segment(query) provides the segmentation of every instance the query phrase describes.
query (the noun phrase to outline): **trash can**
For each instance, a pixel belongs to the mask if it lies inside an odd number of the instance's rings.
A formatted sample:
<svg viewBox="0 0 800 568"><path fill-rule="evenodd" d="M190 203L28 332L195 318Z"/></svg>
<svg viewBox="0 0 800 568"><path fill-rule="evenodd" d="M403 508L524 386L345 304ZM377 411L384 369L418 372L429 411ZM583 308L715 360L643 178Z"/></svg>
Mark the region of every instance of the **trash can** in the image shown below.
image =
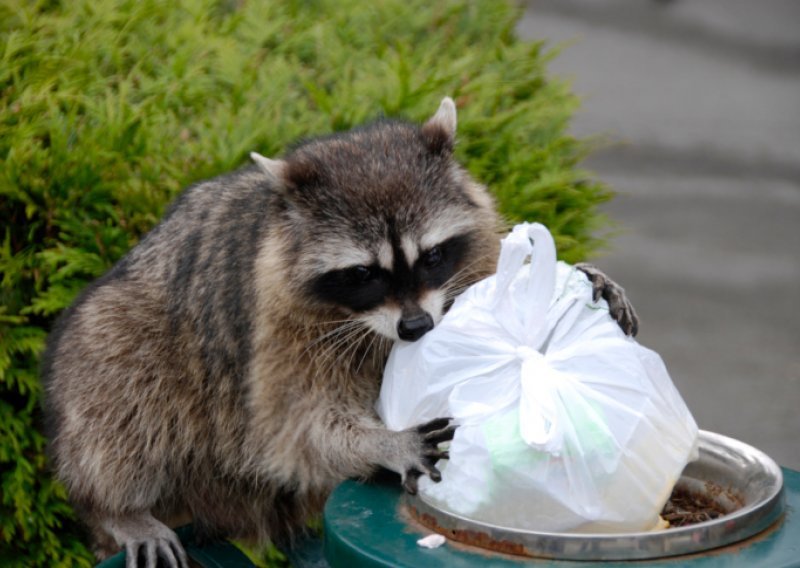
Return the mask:
<svg viewBox="0 0 800 568"><path fill-rule="evenodd" d="M564 545L563 534L544 535L539 544L545 543L535 556L522 556L530 542L506 532L490 534L455 524L442 527L448 521L417 507L420 500L406 498L396 480L389 482L383 480L365 484L349 480L335 490L326 504L324 519L324 556L332 568L405 566L412 567L501 567L546 566L585 568L592 566L632 566L629 560L565 560L561 554L567 553L583 558L609 551L591 538L583 538L583 549L573 540L569 546ZM800 566L800 472L767 464L759 464L758 452L740 451L744 444L712 433L704 433L700 460L689 473L702 471L705 466L711 475L738 475L738 485L746 492L758 485L768 486L760 465L767 467L766 476L781 481L778 492L765 490L763 506L747 507L714 520L694 525L693 531L686 531L672 543L654 541L650 534L620 535L617 552L627 550L637 552L659 550L664 556L635 561L633 566L684 566L706 568L769 566L781 567ZM427 550L417 545L417 540L433 532L431 526L451 537L443 547ZM729 541L743 536L739 529L750 523L757 532L743 540ZM682 551L690 549L693 541L699 551L687 554ZM664 534L682 528L657 531ZM727 470L720 462L730 462Z"/></svg>

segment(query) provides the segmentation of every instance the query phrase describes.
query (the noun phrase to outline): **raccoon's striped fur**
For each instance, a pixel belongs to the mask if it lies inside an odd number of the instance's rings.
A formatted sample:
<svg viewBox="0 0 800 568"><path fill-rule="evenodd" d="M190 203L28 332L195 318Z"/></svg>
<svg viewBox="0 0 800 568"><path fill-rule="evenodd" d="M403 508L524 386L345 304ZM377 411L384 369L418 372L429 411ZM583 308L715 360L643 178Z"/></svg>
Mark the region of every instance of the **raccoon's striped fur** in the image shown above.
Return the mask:
<svg viewBox="0 0 800 568"><path fill-rule="evenodd" d="M191 517L201 535L281 542L319 510L331 488L348 477L368 477L379 465L401 473L409 490L422 472L436 476L437 442L453 437L445 419L408 432L388 432L373 412L387 350L398 335L413 340L436 323L456 291L493 271L501 226L488 193L452 160L456 107L446 98L436 115L422 127L385 119L352 131L303 143L279 161L253 155L257 165L189 187L175 202L160 224L64 313L50 337L43 367L52 457L57 476L66 484L72 501L94 533L100 557L127 546L129 556L161 556L181 565L183 552L164 520Z"/></svg>

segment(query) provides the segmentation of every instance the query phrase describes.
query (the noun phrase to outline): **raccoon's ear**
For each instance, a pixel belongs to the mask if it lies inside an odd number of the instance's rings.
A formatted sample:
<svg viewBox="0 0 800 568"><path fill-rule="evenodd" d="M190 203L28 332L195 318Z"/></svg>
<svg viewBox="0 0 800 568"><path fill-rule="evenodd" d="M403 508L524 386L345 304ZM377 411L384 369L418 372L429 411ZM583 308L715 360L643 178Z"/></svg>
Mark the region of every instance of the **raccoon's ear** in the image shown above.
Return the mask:
<svg viewBox="0 0 800 568"><path fill-rule="evenodd" d="M286 166L286 162L282 160L276 160L270 159L256 152L251 152L250 157L259 168L276 182L282 185L285 183Z"/></svg>
<svg viewBox="0 0 800 568"><path fill-rule="evenodd" d="M445 97L442 101L437 111L422 127L422 133L424 141L429 150L435 154L448 153L452 152L454 145L455 135L457 120L455 102L449 97Z"/></svg>

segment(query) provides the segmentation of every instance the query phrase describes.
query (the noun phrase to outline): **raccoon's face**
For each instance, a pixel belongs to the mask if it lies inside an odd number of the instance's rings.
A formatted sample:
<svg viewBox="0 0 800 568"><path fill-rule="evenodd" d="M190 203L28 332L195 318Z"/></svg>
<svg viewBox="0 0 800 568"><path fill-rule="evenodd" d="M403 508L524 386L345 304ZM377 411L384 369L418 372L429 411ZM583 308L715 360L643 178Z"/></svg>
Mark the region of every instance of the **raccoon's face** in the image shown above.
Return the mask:
<svg viewBox="0 0 800 568"><path fill-rule="evenodd" d="M319 300L340 307L355 319L363 322L370 328L388 338L413 341L418 339L438 323L455 294L465 283L458 277L468 261L475 236L465 224L451 228L441 226L415 236L401 233L390 235L384 240L373 241L372 248L347 242L352 257L341 263L341 267L332 267L313 279L309 286L311 293Z"/></svg>
<svg viewBox="0 0 800 568"><path fill-rule="evenodd" d="M421 127L397 121L381 121L349 132L308 142L278 162L254 155L257 164L283 184L285 217L294 234L294 279L308 303L337 308L347 321L357 322L391 340L416 341L437 324L459 290L491 272L496 258L497 220L492 201L485 189L473 181L451 158L455 128L455 106L446 98L435 115Z"/></svg>

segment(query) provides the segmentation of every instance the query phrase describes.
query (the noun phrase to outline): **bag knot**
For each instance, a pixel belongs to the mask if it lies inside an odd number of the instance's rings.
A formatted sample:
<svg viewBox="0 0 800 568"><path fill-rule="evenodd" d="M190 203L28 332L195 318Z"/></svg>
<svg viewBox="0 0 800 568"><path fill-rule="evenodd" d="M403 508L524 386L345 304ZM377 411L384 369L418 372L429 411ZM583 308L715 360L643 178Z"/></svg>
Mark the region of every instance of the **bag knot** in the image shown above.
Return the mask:
<svg viewBox="0 0 800 568"><path fill-rule="evenodd" d="M544 357L540 352L532 348L527 345L521 345L516 347L515 353L518 358L523 361L538 358L540 359Z"/></svg>

